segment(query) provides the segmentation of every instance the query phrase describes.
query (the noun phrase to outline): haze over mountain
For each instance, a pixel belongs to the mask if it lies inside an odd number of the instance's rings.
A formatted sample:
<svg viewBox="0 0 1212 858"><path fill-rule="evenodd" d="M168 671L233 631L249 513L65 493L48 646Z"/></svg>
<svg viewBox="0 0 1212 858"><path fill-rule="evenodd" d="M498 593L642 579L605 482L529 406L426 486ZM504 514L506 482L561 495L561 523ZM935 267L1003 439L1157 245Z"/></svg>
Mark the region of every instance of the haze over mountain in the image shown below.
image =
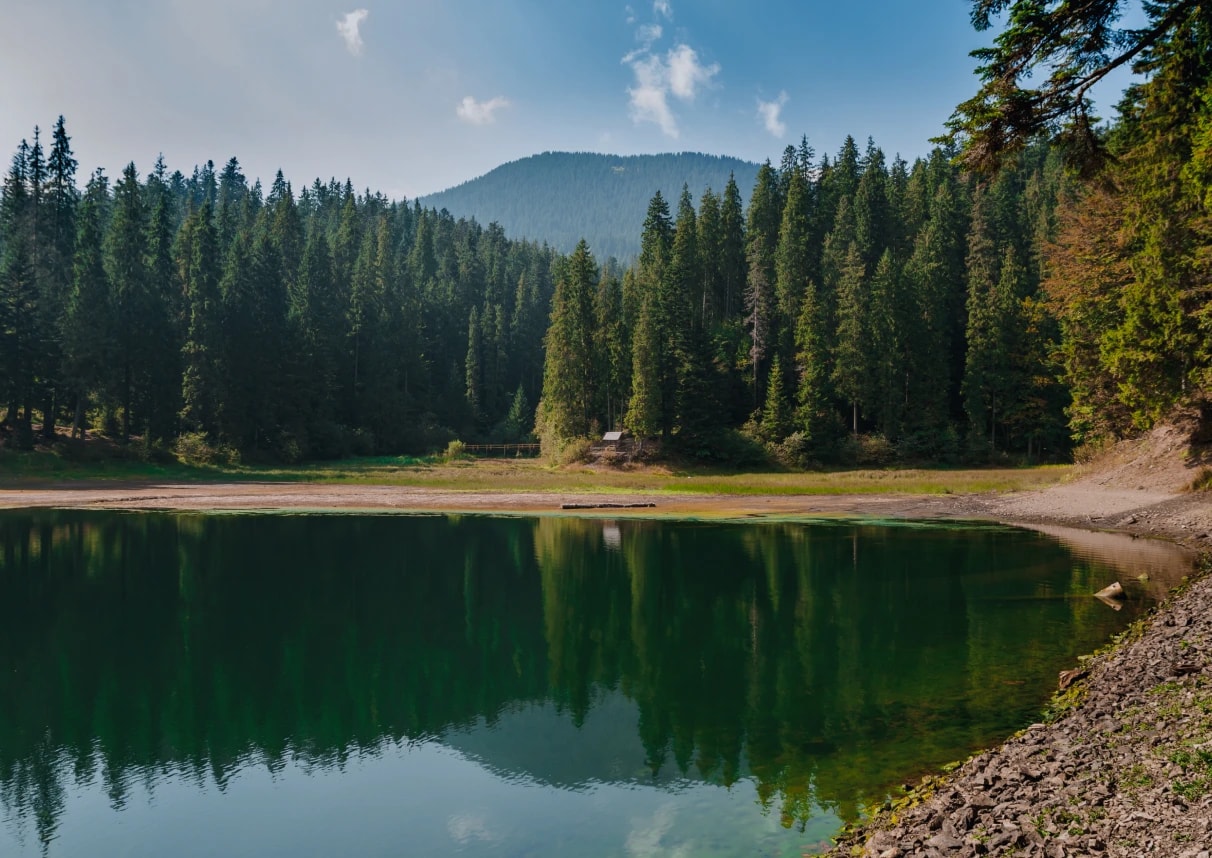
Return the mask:
<svg viewBox="0 0 1212 858"><path fill-rule="evenodd" d="M510 237L545 241L560 251L571 252L582 236L600 261L612 255L625 262L637 254L648 202L659 189L674 209L684 184L688 187L696 204L707 187L721 195L732 174L745 201L753 187L759 165L736 158L695 153L619 156L588 153L547 152L502 165L482 176L444 191L418 198L424 208L446 209L456 217L473 217L482 224L498 222Z"/></svg>

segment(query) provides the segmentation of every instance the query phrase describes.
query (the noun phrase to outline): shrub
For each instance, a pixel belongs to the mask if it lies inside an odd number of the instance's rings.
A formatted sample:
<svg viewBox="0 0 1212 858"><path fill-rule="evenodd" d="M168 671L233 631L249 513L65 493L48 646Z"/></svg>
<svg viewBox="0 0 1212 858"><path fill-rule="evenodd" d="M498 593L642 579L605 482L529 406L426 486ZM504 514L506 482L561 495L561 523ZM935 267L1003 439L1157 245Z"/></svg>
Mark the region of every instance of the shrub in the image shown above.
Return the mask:
<svg viewBox="0 0 1212 858"><path fill-rule="evenodd" d="M777 444L771 446L771 453L775 460L785 466L800 469L808 468L812 464L813 458L810 440L804 432L797 430Z"/></svg>
<svg viewBox="0 0 1212 858"><path fill-rule="evenodd" d="M1074 448L1073 455L1075 463L1084 465L1092 463L1102 456L1115 446L1115 439L1109 436L1093 437L1084 443Z"/></svg>
<svg viewBox="0 0 1212 858"><path fill-rule="evenodd" d="M565 465L588 462L591 458L592 442L589 437L567 439L559 448L554 461L560 465Z"/></svg>
<svg viewBox="0 0 1212 858"><path fill-rule="evenodd" d="M193 432L180 435L174 446L174 452L181 461L191 465L234 465L240 462L240 454L234 447L224 444L212 444L204 433Z"/></svg>
<svg viewBox="0 0 1212 858"><path fill-rule="evenodd" d="M1212 492L1212 467L1203 467L1189 485L1189 491L1196 492Z"/></svg>
<svg viewBox="0 0 1212 858"><path fill-rule="evenodd" d="M843 441L840 446L840 454L843 461L849 464L865 467L883 467L891 464L895 461L897 452L893 444L882 434L853 435Z"/></svg>
<svg viewBox="0 0 1212 858"><path fill-rule="evenodd" d="M678 443L684 455L700 461L737 467L757 467L769 464L770 457L766 447L758 440L742 430L717 429L697 434L691 437L678 436Z"/></svg>

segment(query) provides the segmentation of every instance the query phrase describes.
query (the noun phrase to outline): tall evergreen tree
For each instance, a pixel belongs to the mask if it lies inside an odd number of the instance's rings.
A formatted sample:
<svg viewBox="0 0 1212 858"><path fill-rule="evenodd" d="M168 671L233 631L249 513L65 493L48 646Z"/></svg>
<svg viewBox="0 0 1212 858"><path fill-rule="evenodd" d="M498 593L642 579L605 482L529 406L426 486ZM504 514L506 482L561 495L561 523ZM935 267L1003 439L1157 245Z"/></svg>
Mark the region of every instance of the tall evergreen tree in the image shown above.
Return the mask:
<svg viewBox="0 0 1212 858"><path fill-rule="evenodd" d="M223 341L223 298L220 289L221 268L217 233L213 221L213 210L209 202L205 202L185 220L177 244L177 258L187 309L185 343L183 347L182 416L184 424L192 431L215 437L219 429L219 407L224 395L221 372Z"/></svg>
<svg viewBox="0 0 1212 858"><path fill-rule="evenodd" d="M539 419L544 437L558 440L588 436L593 418L592 405L597 401L594 371L594 300L599 272L587 245L583 239L577 246L556 286L546 344L547 353L544 369L543 395L539 407Z"/></svg>
<svg viewBox="0 0 1212 858"><path fill-rule="evenodd" d="M123 441L128 441L135 426L136 393L143 387L144 377L148 370L145 333L149 330L151 306L147 259L148 213L134 162L128 164L114 188L113 214L106 245L106 269L110 281L114 338L114 368L110 385L121 411L121 434Z"/></svg>
<svg viewBox="0 0 1212 858"><path fill-rule="evenodd" d="M104 387L104 368L109 364L112 334L111 325L109 284L104 262L103 242L109 198L108 179L99 168L89 180L77 217L78 230L73 261L73 278L63 316L62 338L64 359L64 380L73 399L72 437L81 437L85 429L85 417L93 395Z"/></svg>
<svg viewBox="0 0 1212 858"><path fill-rule="evenodd" d="M746 247L744 230L745 224L740 193L734 177L730 175L721 203L720 219L722 235L720 253L720 287L722 291L721 316L726 319L736 317L742 308L747 281Z"/></svg>

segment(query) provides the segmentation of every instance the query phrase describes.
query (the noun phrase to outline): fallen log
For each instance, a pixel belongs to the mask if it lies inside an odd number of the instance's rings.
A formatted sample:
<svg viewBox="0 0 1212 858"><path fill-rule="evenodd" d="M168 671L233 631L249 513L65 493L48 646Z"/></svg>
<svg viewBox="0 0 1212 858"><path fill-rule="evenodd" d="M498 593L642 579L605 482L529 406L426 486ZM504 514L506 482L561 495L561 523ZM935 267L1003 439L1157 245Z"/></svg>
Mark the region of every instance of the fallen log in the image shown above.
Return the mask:
<svg viewBox="0 0 1212 858"><path fill-rule="evenodd" d="M651 508L657 505L652 502L646 502L644 503L607 503L589 504L567 503L561 505L561 509L566 510L610 509Z"/></svg>

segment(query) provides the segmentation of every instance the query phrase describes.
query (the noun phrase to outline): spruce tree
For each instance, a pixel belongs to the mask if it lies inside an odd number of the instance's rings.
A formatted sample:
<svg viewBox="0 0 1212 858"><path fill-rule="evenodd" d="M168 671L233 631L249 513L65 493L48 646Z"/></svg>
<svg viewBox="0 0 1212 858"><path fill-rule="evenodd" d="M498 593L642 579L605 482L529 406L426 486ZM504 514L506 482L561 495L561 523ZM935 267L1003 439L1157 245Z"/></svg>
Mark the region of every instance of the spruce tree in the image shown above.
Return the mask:
<svg viewBox="0 0 1212 858"><path fill-rule="evenodd" d="M637 324L632 340L632 391L624 424L640 440L653 437L661 430L660 379L658 360L660 346L658 326L654 317L653 301L650 297L641 305Z"/></svg>
<svg viewBox="0 0 1212 858"><path fill-rule="evenodd" d="M780 356L776 354L773 359L768 379L766 400L761 414L760 430L763 438L770 443L779 443L789 434L791 411L786 391L786 381L781 366Z"/></svg>
<svg viewBox="0 0 1212 858"><path fill-rule="evenodd" d="M720 287L722 291L721 316L727 319L737 317L742 309L747 281L746 241L744 232L745 224L740 193L734 177L730 174L721 203L720 219L722 233L720 255Z"/></svg>
<svg viewBox="0 0 1212 858"><path fill-rule="evenodd" d="M787 197L782 216L775 256L775 290L780 331L785 332L788 343L799 315L807 284L814 277L812 247L810 242L811 192L808 176L798 167L794 167L787 181Z"/></svg>
<svg viewBox="0 0 1212 858"><path fill-rule="evenodd" d="M37 355L35 330L37 307L33 238L31 228L33 203L28 182L29 145L23 139L6 176L0 201L0 333L0 388L7 411L6 421L16 429L17 443L21 446L32 445L32 417L31 404L34 386L34 367Z"/></svg>
<svg viewBox="0 0 1212 858"><path fill-rule="evenodd" d="M145 335L149 329L152 304L150 297L147 236L149 218L134 162L128 164L114 188L113 216L106 242L106 268L111 287L111 311L114 328L114 365L110 387L121 410L121 435L124 442L128 442L136 425L134 412L136 393L141 389L148 367Z"/></svg>
<svg viewBox="0 0 1212 858"><path fill-rule="evenodd" d="M177 244L177 258L186 304L186 334L183 348L182 419L188 429L214 437L219 432L219 408L224 396L222 373L223 298L220 289L221 268L217 234L213 221L213 211L210 202L205 202L184 222Z"/></svg>
<svg viewBox="0 0 1212 858"><path fill-rule="evenodd" d="M871 325L868 317L871 307L865 268L857 242L850 245L838 284L837 313L838 322L833 361L833 380L835 390L850 407L852 432L858 434L860 414L871 401L872 375L872 358Z"/></svg>
<svg viewBox="0 0 1212 858"><path fill-rule="evenodd" d="M478 310L474 305L470 312L468 322L468 346L465 361L466 398L469 411L477 422L482 422L484 417L483 402L483 391L484 379L482 361L483 344L481 336L480 318Z"/></svg>
<svg viewBox="0 0 1212 858"><path fill-rule="evenodd" d="M95 394L102 389L105 367L109 364L112 335L110 289L104 262L103 240L109 197L108 179L99 168L89 180L76 220L78 227L73 264L73 279L64 311L62 333L65 383L70 391L73 406L72 437L83 437L86 413Z"/></svg>
<svg viewBox="0 0 1212 858"><path fill-rule="evenodd" d="M597 380L594 375L594 299L599 273L586 241L582 240L578 244L557 284L552 306L551 321L546 338L546 357L539 419L544 439L559 446L569 439L588 436L593 419L592 406L597 401L596 390Z"/></svg>

